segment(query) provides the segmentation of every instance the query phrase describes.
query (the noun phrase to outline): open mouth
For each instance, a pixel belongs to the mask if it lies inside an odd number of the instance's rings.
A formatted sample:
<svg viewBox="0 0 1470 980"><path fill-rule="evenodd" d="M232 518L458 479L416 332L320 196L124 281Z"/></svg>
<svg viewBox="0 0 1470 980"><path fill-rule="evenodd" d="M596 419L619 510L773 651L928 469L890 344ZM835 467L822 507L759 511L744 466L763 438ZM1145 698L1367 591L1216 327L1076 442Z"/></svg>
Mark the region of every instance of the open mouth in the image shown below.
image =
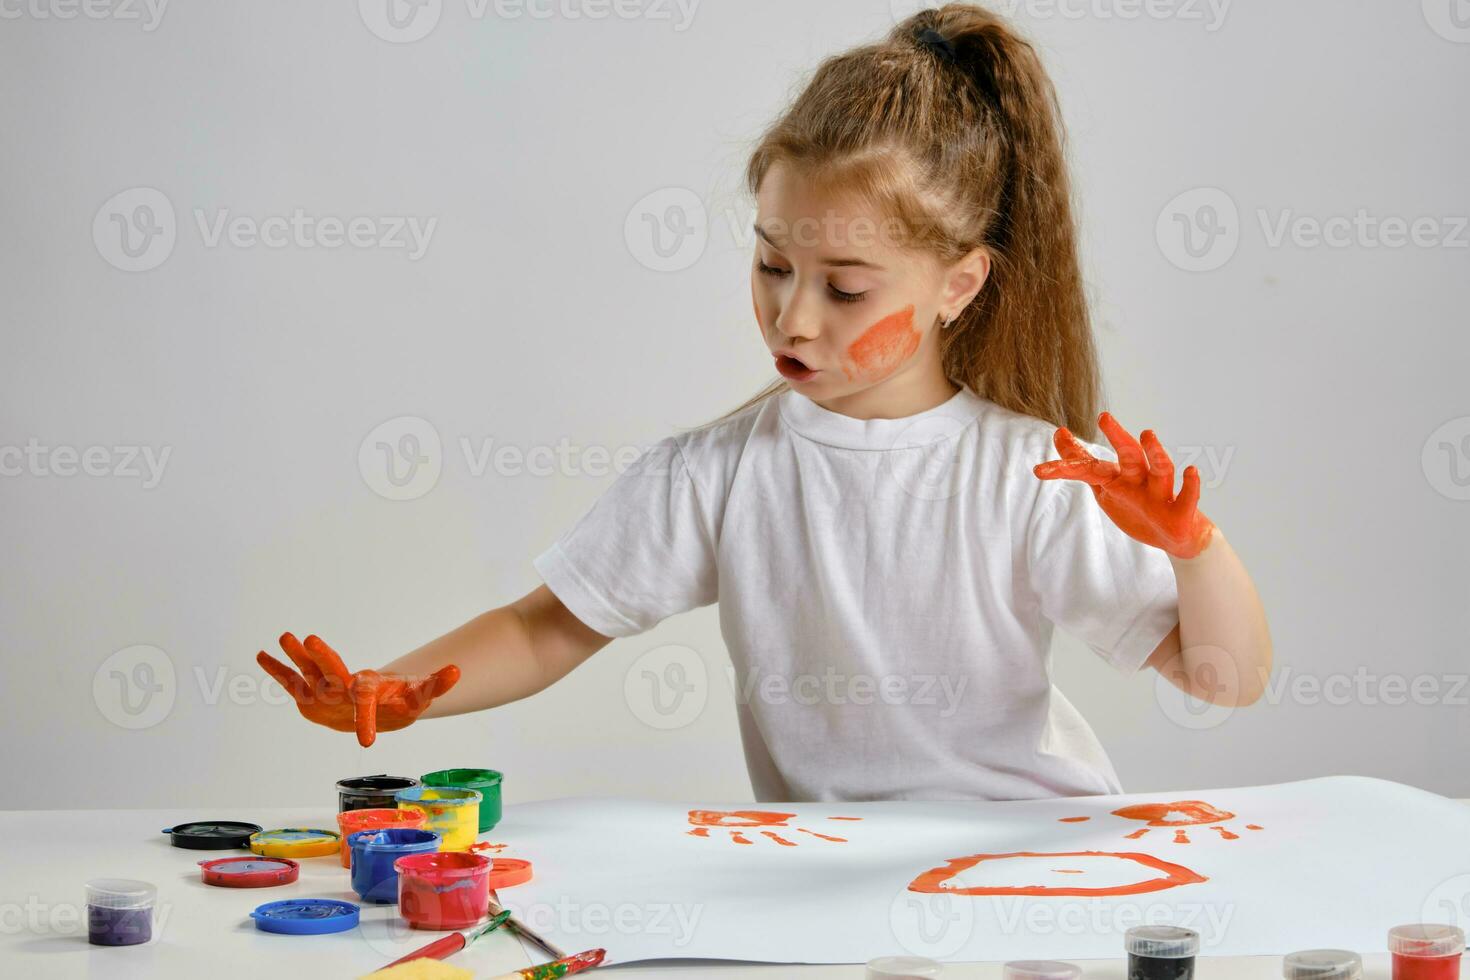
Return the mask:
<svg viewBox="0 0 1470 980"><path fill-rule="evenodd" d="M799 382L808 381L816 375L818 371L809 367L799 359L782 354L775 356L777 371L786 379Z"/></svg>

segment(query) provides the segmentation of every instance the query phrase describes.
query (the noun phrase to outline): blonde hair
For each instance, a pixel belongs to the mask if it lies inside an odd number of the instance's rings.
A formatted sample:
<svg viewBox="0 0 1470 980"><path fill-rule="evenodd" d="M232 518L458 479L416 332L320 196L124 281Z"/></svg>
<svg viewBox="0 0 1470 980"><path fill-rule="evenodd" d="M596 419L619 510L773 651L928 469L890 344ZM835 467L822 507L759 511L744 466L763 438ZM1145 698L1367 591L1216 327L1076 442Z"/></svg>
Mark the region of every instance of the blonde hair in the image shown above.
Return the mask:
<svg viewBox="0 0 1470 980"><path fill-rule="evenodd" d="M949 263L982 246L991 256L991 273L979 293L940 336L941 359L947 378L1006 408L1063 425L1083 439L1095 440L1100 379L1080 268L1060 112L1054 88L1035 51L1001 16L974 4L950 3L909 16L882 40L824 59L797 100L762 135L745 169L747 189L754 197L770 167L779 160L821 188L853 192L915 236L909 241ZM779 379L722 418L732 416L790 387ZM954 58L921 39L932 29L949 42Z"/></svg>

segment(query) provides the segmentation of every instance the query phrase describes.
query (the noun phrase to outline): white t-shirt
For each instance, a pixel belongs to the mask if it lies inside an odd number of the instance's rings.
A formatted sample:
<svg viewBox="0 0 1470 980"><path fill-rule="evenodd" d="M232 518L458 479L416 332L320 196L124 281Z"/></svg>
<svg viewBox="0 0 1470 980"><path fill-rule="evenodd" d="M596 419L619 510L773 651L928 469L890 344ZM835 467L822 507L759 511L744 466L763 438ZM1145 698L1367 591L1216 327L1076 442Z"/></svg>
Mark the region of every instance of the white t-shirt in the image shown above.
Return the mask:
<svg viewBox="0 0 1470 980"><path fill-rule="evenodd" d="M1123 673L1134 673L1177 622L1177 586L1168 556L1118 530L1080 481L1037 479L1031 467L1056 456L1051 423L1000 407L964 388L940 406L906 418L865 420L834 413L789 389L714 425L662 439L649 448L534 565L548 586L577 618L604 635L623 638L646 630L672 614L715 602L733 667L739 723L750 777L757 800L1021 799L1122 792L1117 775L1090 727L1049 679L1049 644L1056 623ZM1088 442L1095 456L1117 460L1110 448Z"/></svg>

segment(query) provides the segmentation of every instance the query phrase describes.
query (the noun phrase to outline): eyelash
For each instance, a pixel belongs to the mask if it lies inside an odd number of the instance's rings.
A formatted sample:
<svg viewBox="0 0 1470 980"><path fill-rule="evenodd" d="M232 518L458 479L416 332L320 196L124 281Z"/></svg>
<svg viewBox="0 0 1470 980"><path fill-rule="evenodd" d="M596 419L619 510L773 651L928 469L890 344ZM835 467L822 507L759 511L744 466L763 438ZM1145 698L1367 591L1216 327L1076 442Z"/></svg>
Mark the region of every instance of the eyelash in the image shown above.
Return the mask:
<svg viewBox="0 0 1470 980"><path fill-rule="evenodd" d="M849 303L859 302L867 295L866 291L855 293L847 293L829 284L828 287L834 298L840 302ZM788 271L777 269L766 264L758 258L757 262L758 270L763 274L778 278L782 278L790 273Z"/></svg>

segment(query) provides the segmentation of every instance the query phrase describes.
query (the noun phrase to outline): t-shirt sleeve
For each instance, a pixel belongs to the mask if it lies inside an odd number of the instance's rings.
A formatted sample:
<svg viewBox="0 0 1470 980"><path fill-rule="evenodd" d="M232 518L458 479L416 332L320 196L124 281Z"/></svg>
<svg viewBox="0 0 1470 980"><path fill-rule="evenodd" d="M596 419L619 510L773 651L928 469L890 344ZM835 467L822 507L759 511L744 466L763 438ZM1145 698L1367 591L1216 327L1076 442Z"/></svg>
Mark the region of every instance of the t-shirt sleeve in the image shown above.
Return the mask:
<svg viewBox="0 0 1470 980"><path fill-rule="evenodd" d="M1178 622L1177 583L1167 553L1138 541L1120 530L1099 506L1089 485L1075 480L1044 480L1028 534L1028 554L1031 584L1045 617L1082 641L1120 672L1135 673ZM1084 441L1095 457L1116 460L1116 454L1109 449Z"/></svg>
<svg viewBox="0 0 1470 980"><path fill-rule="evenodd" d="M581 622L605 636L624 637L644 632L671 615L717 601L716 553L710 526L704 514L694 478L676 436L667 438L648 447L568 530L532 563L550 589Z"/></svg>

